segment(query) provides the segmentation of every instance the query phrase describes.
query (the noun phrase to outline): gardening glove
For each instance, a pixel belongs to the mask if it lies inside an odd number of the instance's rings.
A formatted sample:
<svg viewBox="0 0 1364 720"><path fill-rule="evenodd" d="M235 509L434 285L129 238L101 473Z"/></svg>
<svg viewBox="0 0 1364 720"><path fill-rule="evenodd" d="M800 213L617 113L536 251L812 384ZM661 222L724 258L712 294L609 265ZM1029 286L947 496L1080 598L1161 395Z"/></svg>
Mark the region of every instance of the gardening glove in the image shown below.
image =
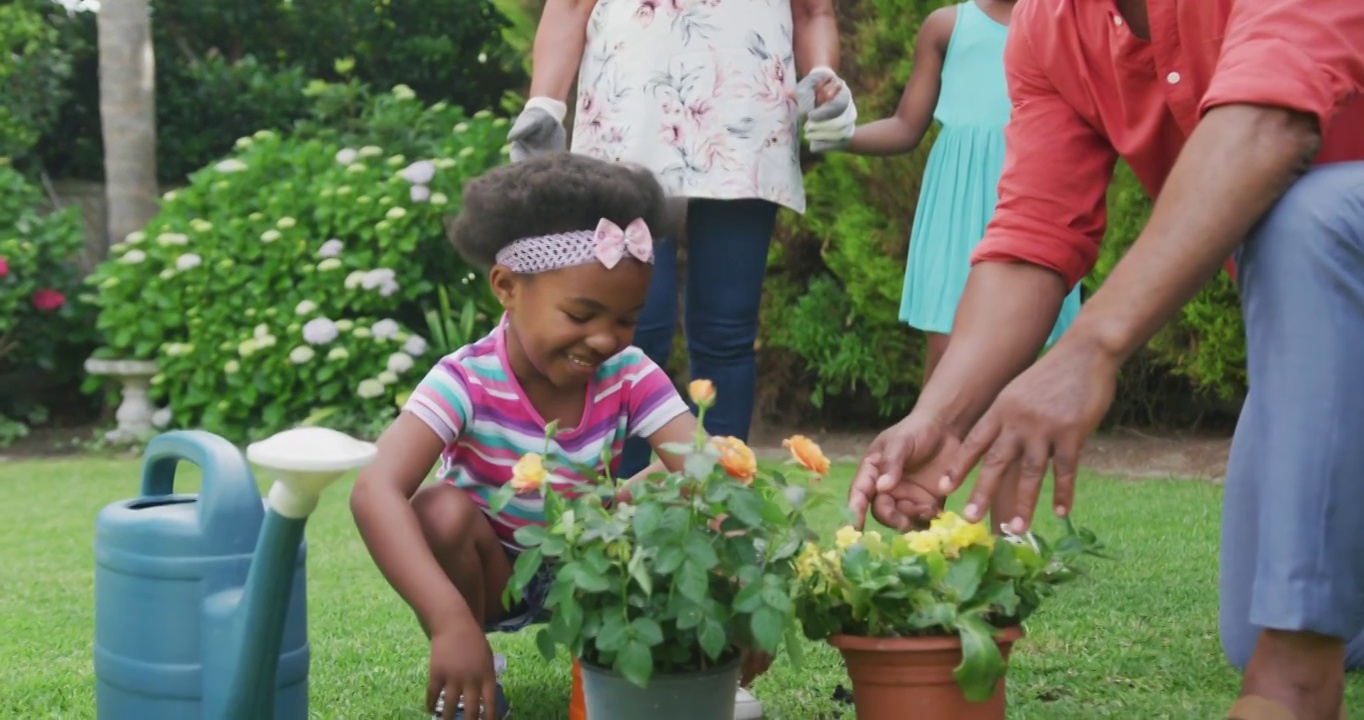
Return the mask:
<svg viewBox="0 0 1364 720"><path fill-rule="evenodd" d="M850 141L856 129L857 111L849 87L832 69L822 66L814 69L801 80L796 89L798 116L805 118L805 136L812 152L819 153L845 148Z"/></svg>
<svg viewBox="0 0 1364 720"><path fill-rule="evenodd" d="M562 124L567 110L566 103L548 97L538 96L528 100L522 112L513 124L508 134L507 138L511 146L511 161L514 163L536 155L564 151L566 147L566 132Z"/></svg>

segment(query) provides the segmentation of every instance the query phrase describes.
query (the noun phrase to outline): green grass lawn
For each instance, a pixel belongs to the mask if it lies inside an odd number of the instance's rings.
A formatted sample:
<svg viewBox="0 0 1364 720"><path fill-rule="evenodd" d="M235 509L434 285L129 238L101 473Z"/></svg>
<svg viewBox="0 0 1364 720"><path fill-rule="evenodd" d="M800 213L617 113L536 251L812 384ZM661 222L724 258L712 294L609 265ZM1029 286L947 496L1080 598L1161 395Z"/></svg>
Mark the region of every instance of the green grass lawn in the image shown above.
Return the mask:
<svg viewBox="0 0 1364 720"><path fill-rule="evenodd" d="M1068 587L1028 623L1028 637L1017 648L1009 680L1010 718L1058 720L1069 718L1217 718L1233 700L1240 680L1222 659L1217 639L1216 555L1221 488L1204 483L1181 481L1124 482L1086 476L1078 492L1078 521L1098 531L1121 560L1097 563L1090 579ZM91 649L93 629L93 521L102 505L136 494L140 465L130 460L84 459L0 463L0 718L94 718ZM312 717L322 718L420 718L428 647L411 613L375 570L352 524L346 504L348 479L326 494L308 526ZM812 643L805 668L796 669L782 660L754 688L773 718L842 718L827 699L836 684L847 682L836 652ZM565 718L569 684L568 662L543 663L529 633L494 638L494 647L510 656L507 690L519 718L534 720ZM838 465L825 484L841 494L852 468ZM1350 705L1364 708L1364 681L1355 678L1349 687ZM185 468L183 487L195 491L193 468ZM1048 517L1040 525L1050 533L1057 529ZM831 513L826 522L830 529L840 521Z"/></svg>

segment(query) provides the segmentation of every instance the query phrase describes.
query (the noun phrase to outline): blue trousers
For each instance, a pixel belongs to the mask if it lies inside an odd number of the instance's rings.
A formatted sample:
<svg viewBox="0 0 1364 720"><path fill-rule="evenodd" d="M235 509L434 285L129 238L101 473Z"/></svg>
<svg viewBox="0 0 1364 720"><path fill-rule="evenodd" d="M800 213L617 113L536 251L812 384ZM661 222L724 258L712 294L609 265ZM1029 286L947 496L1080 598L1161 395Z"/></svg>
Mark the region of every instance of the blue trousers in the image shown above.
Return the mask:
<svg viewBox="0 0 1364 720"><path fill-rule="evenodd" d="M711 379L717 390L717 403L707 411L705 426L712 435L730 435L747 440L756 394L756 360L754 346L758 334L759 312L768 253L778 208L774 203L754 199L732 200L693 199L688 202L684 326L691 378ZM679 279L676 238L666 238L656 248L656 262L646 304L636 327L634 344L658 365L666 367L678 321ZM647 466L651 459L651 447L642 439L632 439L625 444L619 474L626 478Z"/></svg>
<svg viewBox="0 0 1364 720"><path fill-rule="evenodd" d="M1364 161L1319 166L1300 179L1258 224L1238 252L1238 277L1247 339L1249 392L1235 432L1225 486L1220 557L1220 634L1225 655L1234 666L1246 667L1262 629L1308 631L1347 640L1347 668L1364 668L1364 449Z"/></svg>

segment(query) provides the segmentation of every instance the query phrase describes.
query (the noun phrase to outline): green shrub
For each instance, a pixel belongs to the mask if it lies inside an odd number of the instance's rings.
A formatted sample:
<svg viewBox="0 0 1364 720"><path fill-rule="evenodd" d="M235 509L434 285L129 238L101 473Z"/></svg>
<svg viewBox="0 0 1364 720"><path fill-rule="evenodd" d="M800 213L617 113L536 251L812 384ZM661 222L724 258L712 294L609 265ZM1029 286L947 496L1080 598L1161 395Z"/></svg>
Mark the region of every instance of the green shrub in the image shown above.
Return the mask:
<svg viewBox="0 0 1364 720"><path fill-rule="evenodd" d="M405 137L348 145L306 131L286 138L267 130L237 141L238 151L191 175L189 186L168 194L148 228L114 247L112 255L88 280L97 287L104 355L156 359L161 373L153 381L153 397L169 406L172 426L199 427L239 440L280 430L317 413L327 413L333 426L367 433L393 417L401 392L412 387L439 350L425 340L428 304L439 286L453 286L457 308L474 306L481 322L467 334L483 332L493 314L484 289L445 240L441 217L456 210L463 182L501 161L507 121L484 112L468 119L461 110L441 104L425 107L403 86L370 102L360 121L374 127L407 127ZM314 88L314 94L326 95L334 89Z"/></svg>
<svg viewBox="0 0 1364 720"><path fill-rule="evenodd" d="M84 244L79 211L73 208L52 211L41 191L0 158L0 445L27 431L25 425L43 420L47 413L35 391L37 383L59 382L74 379L92 337L88 329L90 308L78 300L79 279L75 261Z"/></svg>
<svg viewBox="0 0 1364 720"><path fill-rule="evenodd" d="M56 121L59 109L70 93L67 83L72 74L72 47L63 44L63 40L74 40L62 34L68 21L63 12L49 0L14 0L0 5L0 156L21 162Z"/></svg>

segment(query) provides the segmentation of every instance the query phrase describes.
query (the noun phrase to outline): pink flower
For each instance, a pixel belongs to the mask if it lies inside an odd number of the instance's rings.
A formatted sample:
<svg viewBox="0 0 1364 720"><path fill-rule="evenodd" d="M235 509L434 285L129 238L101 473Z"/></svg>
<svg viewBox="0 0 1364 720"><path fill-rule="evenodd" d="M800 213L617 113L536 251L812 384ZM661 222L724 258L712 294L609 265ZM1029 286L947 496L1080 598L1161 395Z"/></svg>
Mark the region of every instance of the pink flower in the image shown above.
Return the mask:
<svg viewBox="0 0 1364 720"><path fill-rule="evenodd" d="M38 310L44 312L49 312L57 310L65 304L66 300L63 294L53 289L42 289L35 292L31 300L33 306Z"/></svg>
<svg viewBox="0 0 1364 720"><path fill-rule="evenodd" d="M0 278L6 277L9 273L9 269L7 261L4 257L0 256Z"/></svg>
<svg viewBox="0 0 1364 720"><path fill-rule="evenodd" d="M660 125L658 139L665 144L675 147L683 145L683 130L680 124L675 122L666 122Z"/></svg>

